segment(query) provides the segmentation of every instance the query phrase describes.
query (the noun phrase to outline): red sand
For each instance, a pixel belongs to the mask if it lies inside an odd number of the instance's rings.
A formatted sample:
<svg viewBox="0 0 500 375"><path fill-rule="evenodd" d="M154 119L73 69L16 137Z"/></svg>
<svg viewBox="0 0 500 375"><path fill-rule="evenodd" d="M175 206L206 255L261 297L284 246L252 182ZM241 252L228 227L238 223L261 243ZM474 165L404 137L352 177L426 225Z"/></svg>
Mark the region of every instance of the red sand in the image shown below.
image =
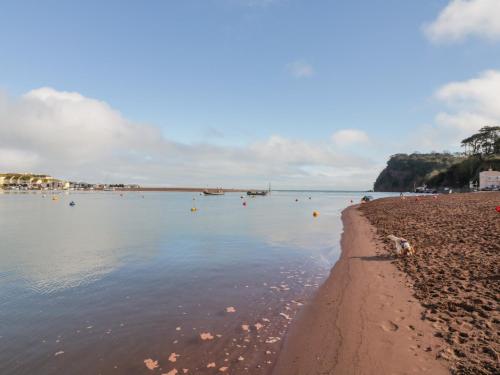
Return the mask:
<svg viewBox="0 0 500 375"><path fill-rule="evenodd" d="M447 363L443 360L437 360L435 354L442 346L442 340L434 337L431 325L420 319L423 309L406 285L406 280L381 249L383 245L375 240L374 229L355 206L343 211L344 231L342 238L342 256L333 269L329 278L321 288L315 298L292 328L274 371L278 375L343 374L448 374Z"/></svg>
<svg viewBox="0 0 500 375"><path fill-rule="evenodd" d="M425 308L422 318L432 324L436 337L442 337L446 347L436 355L448 359L453 373L468 374L500 374L499 356L500 348L499 332L500 328L499 302L500 298L500 214L495 209L500 203L500 192L457 194L434 197L399 199L382 199L364 205L361 209L377 229L380 237L384 238L389 234L404 237L417 248L417 256L400 259L396 263L397 267L408 275L413 285L415 296Z"/></svg>

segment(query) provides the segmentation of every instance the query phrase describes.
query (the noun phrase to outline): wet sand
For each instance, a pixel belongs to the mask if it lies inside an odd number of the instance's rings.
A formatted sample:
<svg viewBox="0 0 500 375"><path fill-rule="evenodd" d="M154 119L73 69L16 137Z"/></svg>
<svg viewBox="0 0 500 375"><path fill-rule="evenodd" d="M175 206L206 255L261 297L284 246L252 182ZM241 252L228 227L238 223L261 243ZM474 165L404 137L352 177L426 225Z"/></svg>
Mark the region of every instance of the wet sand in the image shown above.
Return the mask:
<svg viewBox="0 0 500 375"><path fill-rule="evenodd" d="M391 259L383 249L383 244L376 240L375 229L354 205L343 212L344 232L342 236L342 256L333 268L330 276L292 328L276 365L274 374L281 375L336 374L448 374L445 360L435 360L435 354L442 346L441 339L434 337L431 325L419 318L424 310L412 295L412 290L406 286L407 281L403 274L391 263Z"/></svg>
<svg viewBox="0 0 500 375"><path fill-rule="evenodd" d="M476 193L433 197L388 198L349 208L343 212L344 230L342 238L342 256L333 269L329 278L292 328L274 372L278 375L337 374L446 374L499 374L499 322L498 300L500 295L499 273L500 243L500 214L494 210L500 203L500 193ZM394 258L391 254L394 245L385 238L390 234L405 237L418 250L415 257Z"/></svg>

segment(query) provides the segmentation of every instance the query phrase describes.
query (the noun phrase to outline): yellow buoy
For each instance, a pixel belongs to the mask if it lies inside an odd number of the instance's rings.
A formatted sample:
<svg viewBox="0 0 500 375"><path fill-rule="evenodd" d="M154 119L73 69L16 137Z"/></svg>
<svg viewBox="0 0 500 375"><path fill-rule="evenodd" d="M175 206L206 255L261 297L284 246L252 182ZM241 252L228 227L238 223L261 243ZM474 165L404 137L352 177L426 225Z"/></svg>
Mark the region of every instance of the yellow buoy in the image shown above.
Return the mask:
<svg viewBox="0 0 500 375"><path fill-rule="evenodd" d="M56 201L58 198L59 197L53 196L52 199L54 201Z"/></svg>
<svg viewBox="0 0 500 375"><path fill-rule="evenodd" d="M197 210L197 208L196 207L192 207L191 210L191 212L196 212Z"/></svg>
<svg viewBox="0 0 500 375"><path fill-rule="evenodd" d="M313 211L313 217L318 217L319 216L319 212L317 211Z"/></svg>

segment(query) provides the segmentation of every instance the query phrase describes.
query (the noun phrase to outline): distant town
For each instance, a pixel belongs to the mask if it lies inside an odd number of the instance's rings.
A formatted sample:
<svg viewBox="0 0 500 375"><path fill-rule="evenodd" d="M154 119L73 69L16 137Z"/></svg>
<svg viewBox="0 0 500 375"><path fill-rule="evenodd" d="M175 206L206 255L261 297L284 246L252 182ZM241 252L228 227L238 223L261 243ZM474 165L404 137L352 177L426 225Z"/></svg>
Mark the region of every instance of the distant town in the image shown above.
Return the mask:
<svg viewBox="0 0 500 375"><path fill-rule="evenodd" d="M7 190L105 190L128 189L140 189L140 186L135 184L93 184L85 182L79 182L67 181L43 174L23 173L0 173L0 189Z"/></svg>
<svg viewBox="0 0 500 375"><path fill-rule="evenodd" d="M152 192L156 191L185 192L206 192L210 194L229 192L261 191L253 189L243 189L225 188L219 187L215 188L207 187L143 187L137 184L125 184L119 183L109 184L81 182L68 181L44 174L24 173L0 173L0 191L41 191L58 191L63 190L68 191L72 190L85 191L135 191Z"/></svg>

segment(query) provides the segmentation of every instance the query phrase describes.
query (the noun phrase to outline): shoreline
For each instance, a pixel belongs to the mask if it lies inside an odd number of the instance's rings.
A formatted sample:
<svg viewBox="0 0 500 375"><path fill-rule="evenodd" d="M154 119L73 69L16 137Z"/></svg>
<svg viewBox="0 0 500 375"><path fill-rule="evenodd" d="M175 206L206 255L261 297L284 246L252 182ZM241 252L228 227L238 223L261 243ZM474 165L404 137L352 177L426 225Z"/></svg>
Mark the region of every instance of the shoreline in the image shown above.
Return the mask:
<svg viewBox="0 0 500 375"><path fill-rule="evenodd" d="M133 187L135 188L120 187L109 189L98 188L58 189L4 189L0 186L0 192L40 192L44 193L55 192L195 192L214 191L219 190L226 193L245 193L249 191L259 190L257 189L240 189L226 188L180 187Z"/></svg>
<svg viewBox="0 0 500 375"><path fill-rule="evenodd" d="M441 346L441 340L435 337L433 330L429 323L420 319L424 309L415 298L406 278L396 267L383 249L384 245L376 239L375 229L354 205L341 212L344 229L341 240L342 254L332 269L330 275L301 314L287 337L273 372L277 375L351 374L392 373L449 374L448 364L443 360L437 360L435 353Z"/></svg>

